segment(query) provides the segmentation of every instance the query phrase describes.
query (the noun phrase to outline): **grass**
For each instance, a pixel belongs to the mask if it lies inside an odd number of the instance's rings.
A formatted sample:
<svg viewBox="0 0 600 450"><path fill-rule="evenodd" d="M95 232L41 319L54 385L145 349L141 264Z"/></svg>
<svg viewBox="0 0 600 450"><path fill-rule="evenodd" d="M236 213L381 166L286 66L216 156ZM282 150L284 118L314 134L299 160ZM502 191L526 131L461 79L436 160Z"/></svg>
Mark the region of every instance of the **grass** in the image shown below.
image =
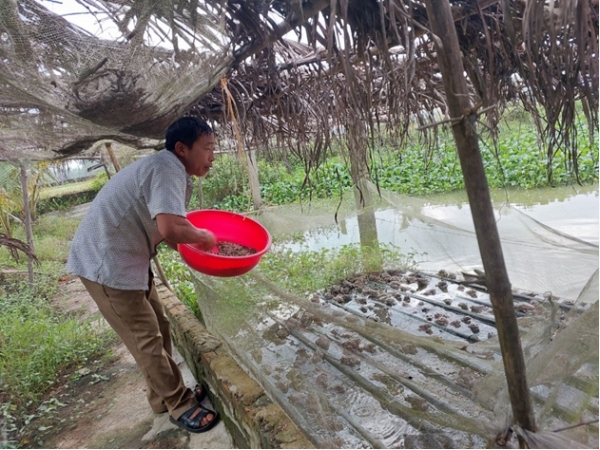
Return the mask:
<svg viewBox="0 0 600 450"><path fill-rule="evenodd" d="M37 219L33 228L35 253L42 263L41 267L36 269L40 273L51 273L56 267L56 265L64 265L67 259L71 240L80 222L81 218L72 218L62 215L42 215ZM26 262L23 258L18 262L12 260L7 249L0 246L0 269L4 267L19 268L26 269ZM26 242L26 234L23 226L19 226L14 228L14 237ZM53 272L57 275L57 279L64 274L64 267L61 267L59 272Z"/></svg>
<svg viewBox="0 0 600 450"><path fill-rule="evenodd" d="M274 281L283 289L301 296L308 292L314 292L357 273L377 271L390 268L409 270L416 268L418 255L413 252L403 253L401 249L391 244L380 244L378 248L373 249L355 244L350 244L339 248L314 250L306 249L294 251L275 246L261 258L260 272L268 278ZM161 265L178 298L201 319L201 312L197 301L196 286L188 268L175 251L165 246L159 254ZM225 303L235 321L244 318L244 312L250 309L253 302L262 302L265 296L257 291L257 285L250 282L251 288L246 287L245 277L233 277L219 280L212 279L210 290L221 294L219 302Z"/></svg>
<svg viewBox="0 0 600 450"><path fill-rule="evenodd" d="M161 247L158 258L163 269L166 277L173 288L176 295L197 317L201 317L201 313L197 302L193 283L190 275L189 268L182 262L181 258L177 252L163 244Z"/></svg>
<svg viewBox="0 0 600 450"><path fill-rule="evenodd" d="M3 296L1 304L3 313L0 317L0 335L2 339L2 358L0 364L0 377L4 391L10 393L8 401L11 405L19 407L38 400L46 393L48 388L56 378L56 374L68 367L83 364L90 358L102 352L107 341L107 334L97 333L90 321L67 317L60 317L44 294L39 296L40 285L32 289L24 284L12 286Z"/></svg>
<svg viewBox="0 0 600 450"><path fill-rule="evenodd" d="M407 254L402 252L400 248L390 244L380 244L378 248L362 247L358 244L352 244L333 249L329 249L292 251L288 249L274 249L266 254L261 261L260 270L269 278L278 282L281 287L299 295L320 290L355 274L372 272L392 268L406 270L414 269L417 265L416 254L412 252Z"/></svg>
<svg viewBox="0 0 600 450"><path fill-rule="evenodd" d="M110 331L99 331L90 319L84 320L79 318L62 315L53 307L51 300L57 289L58 282L55 273L38 274L36 283L32 286L19 279L3 283L0 298L0 381L0 417L4 423L4 440L0 432L0 447L11 447L18 446L33 418L43 414L42 401L53 401L46 398L48 392L59 379L61 374L87 365L92 358L97 358L105 354L115 334Z"/></svg>

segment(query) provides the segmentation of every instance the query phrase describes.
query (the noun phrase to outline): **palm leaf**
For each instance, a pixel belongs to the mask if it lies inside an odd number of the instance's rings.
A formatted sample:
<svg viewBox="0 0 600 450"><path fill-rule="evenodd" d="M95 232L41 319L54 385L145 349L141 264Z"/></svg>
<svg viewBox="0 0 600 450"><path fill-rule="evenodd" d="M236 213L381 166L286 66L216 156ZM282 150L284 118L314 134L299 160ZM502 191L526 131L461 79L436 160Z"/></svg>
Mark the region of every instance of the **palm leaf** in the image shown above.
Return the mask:
<svg viewBox="0 0 600 450"><path fill-rule="evenodd" d="M39 265L40 263L35 254L27 243L15 238L9 237L3 233L0 233L0 246L8 247L13 257L18 261L18 251L23 252L37 264Z"/></svg>

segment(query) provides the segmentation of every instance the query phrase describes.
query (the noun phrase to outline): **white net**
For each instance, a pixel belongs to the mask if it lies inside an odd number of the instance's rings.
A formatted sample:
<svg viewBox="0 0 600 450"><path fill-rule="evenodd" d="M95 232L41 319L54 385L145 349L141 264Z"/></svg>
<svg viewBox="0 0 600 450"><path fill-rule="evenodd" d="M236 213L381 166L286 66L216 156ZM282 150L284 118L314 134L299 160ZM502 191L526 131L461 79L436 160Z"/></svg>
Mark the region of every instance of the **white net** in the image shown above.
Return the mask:
<svg viewBox="0 0 600 450"><path fill-rule="evenodd" d="M144 138L162 139L167 126L186 111L200 97L211 90L228 68L231 61L221 16L205 7L200 10L197 2L145 1L136 2L78 1L55 2L41 1L0 1L0 130L2 134L0 145L0 159L46 159L61 155L77 153L101 139L114 139L139 146L147 144ZM55 13L52 9L63 8Z"/></svg>
<svg viewBox="0 0 600 450"><path fill-rule="evenodd" d="M469 221L468 202L448 198L423 200L384 192L382 201L372 210L372 222L355 212L351 201L344 201L334 218L337 202L266 209L255 216L272 232L275 244L256 269L243 276L228 279L196 275L197 296L204 320L211 331L221 336L239 360L300 426L318 448L453 448L518 447L515 435L525 436L530 446L598 446L598 306L597 185L570 196L567 188L551 198L548 209L520 203L517 197L496 203L500 234L511 279L536 421L542 433L528 434L515 425L508 437L506 433L513 420L489 294L480 285L463 284L467 277L460 274L480 267L479 253ZM555 220L569 212L571 202L586 213L571 218L583 239L571 235ZM422 260L418 267L409 265L411 257L389 257L390 248L398 248ZM371 253L353 246L366 241L377 244L378 251ZM326 279L330 275L328 287L315 290L313 281ZM546 225L534 217L545 217ZM587 424L554 433L581 423Z"/></svg>

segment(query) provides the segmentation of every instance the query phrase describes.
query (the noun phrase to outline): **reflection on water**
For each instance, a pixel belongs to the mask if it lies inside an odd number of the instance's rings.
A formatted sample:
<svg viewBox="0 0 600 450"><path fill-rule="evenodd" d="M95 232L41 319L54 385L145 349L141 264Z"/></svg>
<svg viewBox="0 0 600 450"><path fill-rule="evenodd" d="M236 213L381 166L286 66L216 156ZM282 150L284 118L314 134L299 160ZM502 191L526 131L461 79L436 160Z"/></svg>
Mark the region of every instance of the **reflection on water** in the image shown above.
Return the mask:
<svg viewBox="0 0 600 450"><path fill-rule="evenodd" d="M511 282L514 286L539 292L551 291L554 295L575 299L586 282L598 267L598 185L593 186L553 188L506 192L494 191L492 196L506 264ZM422 270L435 272L440 269L455 271L471 271L475 268L483 269L474 230L470 208L464 191L419 199L384 193L384 200L376 208L377 237L380 243L392 244L407 252L416 252ZM339 224L331 223L319 228L304 231L303 238L284 245L292 250L316 250L361 242L359 221L355 215L348 215L340 220Z"/></svg>
<svg viewBox="0 0 600 450"><path fill-rule="evenodd" d="M492 199L498 211L498 217L501 221L504 210L503 206L509 204L513 207L525 213L532 218L558 231L594 244L598 245L598 217L599 213L598 192L598 185L579 187L546 188L525 190L515 190L507 192L497 190L492 192ZM438 220L453 222L463 220L462 225L472 229L472 221L469 215L462 214L456 210L460 211L465 208L470 211L465 192L461 191L456 193L436 195L427 198L432 203L428 210L427 215Z"/></svg>

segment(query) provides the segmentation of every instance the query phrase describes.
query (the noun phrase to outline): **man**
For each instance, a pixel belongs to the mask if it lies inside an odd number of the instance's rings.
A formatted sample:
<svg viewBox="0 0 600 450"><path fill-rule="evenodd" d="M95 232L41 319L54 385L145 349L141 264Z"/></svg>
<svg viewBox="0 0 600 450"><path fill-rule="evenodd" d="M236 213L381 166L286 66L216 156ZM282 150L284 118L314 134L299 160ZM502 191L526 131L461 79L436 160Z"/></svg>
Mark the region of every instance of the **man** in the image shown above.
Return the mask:
<svg viewBox="0 0 600 450"><path fill-rule="evenodd" d="M156 246L163 241L175 249L177 243L194 243L199 249L210 250L216 245L216 239L210 231L194 227L186 218L186 207L190 199L192 187L191 175L202 177L208 173L214 160L215 138L212 130L206 122L194 117L183 117L174 122L166 132L166 149L132 163L112 177L96 196L76 233L72 242L67 267L70 272L78 275L106 320L121 338L135 359L145 378L149 403L155 413L169 412L171 422L192 432L200 433L209 430L218 420L218 414L201 406L200 401L205 397L205 387L197 385L193 391L185 386L179 369L172 358L172 347L169 323L155 288L149 260L156 254Z"/></svg>

